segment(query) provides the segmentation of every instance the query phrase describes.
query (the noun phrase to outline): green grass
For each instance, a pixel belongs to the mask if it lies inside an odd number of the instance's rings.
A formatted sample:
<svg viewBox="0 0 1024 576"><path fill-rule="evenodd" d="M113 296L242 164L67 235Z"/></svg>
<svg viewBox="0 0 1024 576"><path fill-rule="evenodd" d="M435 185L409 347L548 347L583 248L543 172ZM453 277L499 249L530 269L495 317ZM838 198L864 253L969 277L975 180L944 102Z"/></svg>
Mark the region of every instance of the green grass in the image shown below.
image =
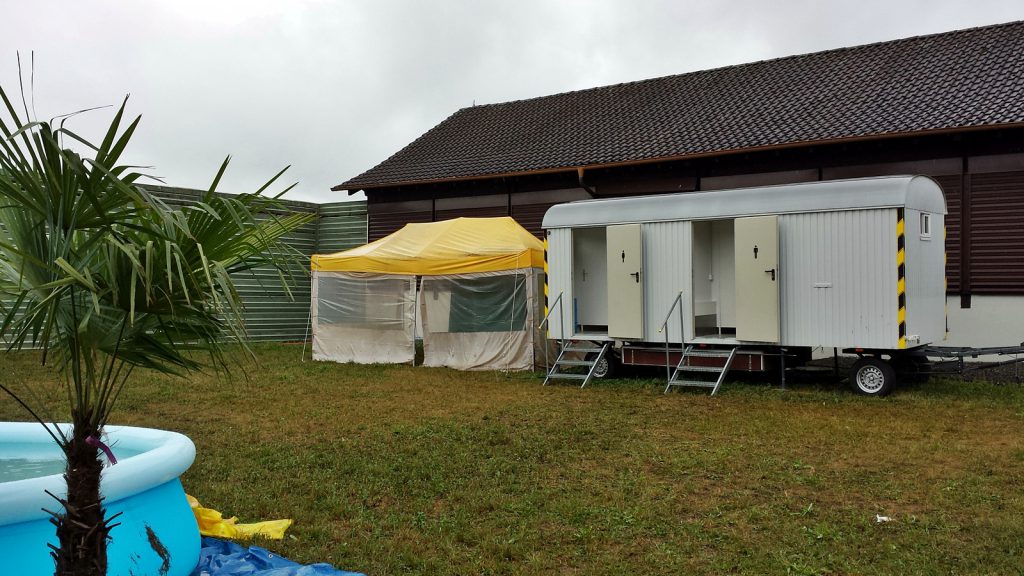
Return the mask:
<svg viewBox="0 0 1024 576"><path fill-rule="evenodd" d="M887 399L864 399L830 385L794 384L784 392L757 383L727 383L717 397L687 392L663 395L657 381L617 380L582 389L562 385L542 387L540 377L419 368L300 363L298 346L258 346L259 365L247 365L231 379L200 374L183 381L151 374L136 374L114 420L118 423L159 427L185 432L197 443L197 461L182 479L187 491L205 504L246 521L286 517L297 520L284 541L259 544L302 562L327 561L344 568L381 574L1021 574L1024 559L1024 387L943 380L900 390ZM35 365L35 354L0 355L4 383L32 382L45 396L55 397L52 373ZM0 399L0 419L27 419L13 401ZM891 516L891 523L876 524L875 514Z"/></svg>

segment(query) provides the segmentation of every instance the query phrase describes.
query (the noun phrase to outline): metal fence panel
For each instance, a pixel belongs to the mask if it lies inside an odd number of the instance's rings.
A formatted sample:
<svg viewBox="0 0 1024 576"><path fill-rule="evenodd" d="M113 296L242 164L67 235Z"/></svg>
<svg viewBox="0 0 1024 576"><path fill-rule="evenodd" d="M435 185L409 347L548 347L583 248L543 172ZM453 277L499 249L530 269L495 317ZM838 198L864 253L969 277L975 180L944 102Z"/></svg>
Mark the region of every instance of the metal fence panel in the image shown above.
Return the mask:
<svg viewBox="0 0 1024 576"><path fill-rule="evenodd" d="M330 253L349 249L365 244L367 240L367 205L365 201L345 202L322 204L318 206L319 211L317 249L318 253Z"/></svg>
<svg viewBox="0 0 1024 576"><path fill-rule="evenodd" d="M245 273L237 274L234 279L245 306L246 326L251 339L261 341L300 341L306 337L311 295L309 273L310 256L315 253L334 252L365 244L367 240L367 214L365 201L320 204L286 200L281 201L286 211L318 214L317 219L286 236L284 241L300 253L284 276L291 294L282 286L278 271L269 267L261 267ZM149 191L172 207L177 208L194 204L203 197L204 191L161 186L144 186ZM4 298L5 305L14 301Z"/></svg>

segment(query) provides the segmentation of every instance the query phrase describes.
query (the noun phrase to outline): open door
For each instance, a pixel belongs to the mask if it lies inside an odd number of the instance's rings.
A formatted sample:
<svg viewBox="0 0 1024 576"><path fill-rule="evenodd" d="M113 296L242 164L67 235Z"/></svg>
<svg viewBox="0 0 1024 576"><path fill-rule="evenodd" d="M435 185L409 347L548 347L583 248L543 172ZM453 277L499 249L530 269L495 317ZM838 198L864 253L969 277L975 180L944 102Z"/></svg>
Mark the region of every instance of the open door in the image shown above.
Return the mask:
<svg viewBox="0 0 1024 576"><path fill-rule="evenodd" d="M632 339L643 339L644 319L643 255L642 229L640 224L607 226L608 335L615 338Z"/></svg>
<svg viewBox="0 0 1024 576"><path fill-rule="evenodd" d="M761 216L735 219L735 240L736 336L737 340L772 343L778 343L780 338L779 301L778 216Z"/></svg>

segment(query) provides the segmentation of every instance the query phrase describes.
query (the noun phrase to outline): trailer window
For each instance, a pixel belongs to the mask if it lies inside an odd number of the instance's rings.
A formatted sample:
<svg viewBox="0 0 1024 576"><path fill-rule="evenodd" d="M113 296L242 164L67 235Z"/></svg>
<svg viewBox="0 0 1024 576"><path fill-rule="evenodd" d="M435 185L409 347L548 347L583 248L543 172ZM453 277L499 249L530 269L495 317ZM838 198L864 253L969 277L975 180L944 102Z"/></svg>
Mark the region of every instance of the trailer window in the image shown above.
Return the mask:
<svg viewBox="0 0 1024 576"><path fill-rule="evenodd" d="M930 214L926 213L920 213L920 234L921 238L926 240L931 238L931 223Z"/></svg>

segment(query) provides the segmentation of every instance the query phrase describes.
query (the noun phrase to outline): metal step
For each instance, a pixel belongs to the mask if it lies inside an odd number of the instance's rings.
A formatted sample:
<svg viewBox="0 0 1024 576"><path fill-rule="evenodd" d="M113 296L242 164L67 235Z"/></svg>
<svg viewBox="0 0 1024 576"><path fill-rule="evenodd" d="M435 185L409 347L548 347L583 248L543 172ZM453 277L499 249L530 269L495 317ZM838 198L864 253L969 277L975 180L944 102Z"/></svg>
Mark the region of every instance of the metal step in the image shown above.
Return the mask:
<svg viewBox="0 0 1024 576"><path fill-rule="evenodd" d="M595 363L585 360L556 360L555 364L559 366L591 366Z"/></svg>
<svg viewBox="0 0 1024 576"><path fill-rule="evenodd" d="M722 371L722 367L718 366L711 366L689 365L682 365L684 366L679 366L678 370L681 372L701 372L718 373Z"/></svg>
<svg viewBox="0 0 1024 576"><path fill-rule="evenodd" d="M732 349L695 349L685 354L690 357L715 358L726 358L730 356L732 352Z"/></svg>
<svg viewBox="0 0 1024 576"><path fill-rule="evenodd" d="M573 380L582 381L580 388L585 387L592 377L596 366L604 357L611 344L606 343L599 347L594 347L590 341L583 341L583 347L573 347L573 341L564 343L558 356L555 361L550 367L543 384L547 385L552 379ZM560 372L558 367L575 366L588 368L586 374L580 374ZM565 358L565 354L576 354L579 353L597 353L591 359L571 360Z"/></svg>
<svg viewBox="0 0 1024 576"><path fill-rule="evenodd" d="M592 347L578 348L568 347L564 348L565 352L574 352L591 353L600 352L604 349L600 347Z"/></svg>
<svg viewBox="0 0 1024 576"><path fill-rule="evenodd" d="M670 385L673 386L696 387L705 388L715 388L717 385L717 383L713 381L689 380L673 380Z"/></svg>
<svg viewBox="0 0 1024 576"><path fill-rule="evenodd" d="M548 378L557 379L582 380L588 379L589 375L585 374L566 373L558 372L548 373Z"/></svg>
<svg viewBox="0 0 1024 576"><path fill-rule="evenodd" d="M674 386L712 388L711 396L716 393L729 370L736 355L738 347L733 347L727 351L719 349L714 350L702 349L696 349L691 345L684 349L674 370L669 377L664 392L667 393ZM688 366L688 359L693 357L710 358L726 358L722 366ZM715 381L683 379L679 376L687 373L698 373L717 374Z"/></svg>

